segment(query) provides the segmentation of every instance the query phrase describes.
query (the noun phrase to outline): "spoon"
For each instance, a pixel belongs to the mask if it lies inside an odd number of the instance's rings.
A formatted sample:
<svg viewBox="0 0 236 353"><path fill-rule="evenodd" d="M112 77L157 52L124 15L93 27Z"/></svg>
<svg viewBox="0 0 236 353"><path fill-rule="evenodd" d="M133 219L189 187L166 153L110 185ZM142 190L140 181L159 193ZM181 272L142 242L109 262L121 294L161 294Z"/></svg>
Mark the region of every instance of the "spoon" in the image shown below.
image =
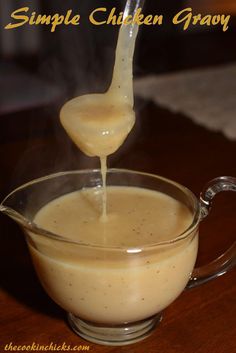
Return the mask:
<svg viewBox="0 0 236 353"><path fill-rule="evenodd" d="M112 82L107 92L100 94L89 94L77 97L67 102L62 108L60 114L60 119L63 126L70 137L81 150L88 156L97 156L104 158L117 150L123 142L132 128L135 122L135 114L133 110L133 84L132 65L135 42L138 31L138 24L132 24L126 25L122 24L119 33L116 51ZM144 0L127 0L123 18L131 15L133 17L138 8L142 6Z"/></svg>

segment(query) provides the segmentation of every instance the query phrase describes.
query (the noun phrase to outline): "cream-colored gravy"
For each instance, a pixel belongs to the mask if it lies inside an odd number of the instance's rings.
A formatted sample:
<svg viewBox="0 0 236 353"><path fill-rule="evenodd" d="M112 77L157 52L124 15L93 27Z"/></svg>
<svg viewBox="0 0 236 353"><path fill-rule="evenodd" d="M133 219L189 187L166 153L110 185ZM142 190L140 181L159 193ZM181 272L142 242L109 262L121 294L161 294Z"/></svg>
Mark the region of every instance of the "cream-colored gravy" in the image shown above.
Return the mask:
<svg viewBox="0 0 236 353"><path fill-rule="evenodd" d="M197 253L198 237L193 233L186 238L171 245L161 245L145 251L143 247L151 246L156 243L171 240L187 229L192 222L193 216L185 206L174 199L162 193L135 187L107 187L107 205L109 217L105 223L98 221L102 206L101 202L100 191L96 189L87 189L71 193L56 199L44 206L37 214L34 221L41 227L80 244L89 244L100 247L114 247L108 250L78 245L61 241L53 241L45 237L35 238L37 247L29 245L35 267L42 284L50 296L63 308L83 319L104 324L119 324L141 320L156 314L166 307L182 292L188 281L194 265Z"/></svg>
<svg viewBox="0 0 236 353"><path fill-rule="evenodd" d="M43 207L37 214L34 221L41 227L61 236L80 242L88 244L103 245L111 247L115 246L134 247L157 243L173 239L179 235L188 228L192 221L192 215L187 207L173 198L158 192L136 187L129 187L109 186L107 189L107 211L108 217L105 225L99 220L102 208L101 195L101 188L86 188L66 195L56 199Z"/></svg>

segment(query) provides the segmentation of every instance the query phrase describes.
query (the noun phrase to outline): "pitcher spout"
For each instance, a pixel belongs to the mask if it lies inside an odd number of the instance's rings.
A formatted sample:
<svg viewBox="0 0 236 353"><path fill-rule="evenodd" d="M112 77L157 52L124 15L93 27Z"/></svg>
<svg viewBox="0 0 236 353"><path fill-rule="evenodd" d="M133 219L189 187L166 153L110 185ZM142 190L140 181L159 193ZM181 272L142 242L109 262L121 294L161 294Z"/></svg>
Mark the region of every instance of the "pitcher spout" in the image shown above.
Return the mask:
<svg viewBox="0 0 236 353"><path fill-rule="evenodd" d="M27 228L32 226L31 221L27 219L21 214L15 210L11 208L6 206L2 203L0 205L0 212L8 216L9 217L21 226L26 227L28 227Z"/></svg>
<svg viewBox="0 0 236 353"><path fill-rule="evenodd" d="M0 212L8 216L17 223L24 228L32 229L34 225L33 224L34 206L33 208L32 196L34 196L32 188L32 182L24 185L14 190L4 198L0 205Z"/></svg>
<svg viewBox="0 0 236 353"><path fill-rule="evenodd" d="M32 180L17 188L7 195L1 203L0 206L0 212L8 216L26 230L39 234L49 235L50 232L41 229L34 223L35 216L40 209L47 203L60 195L63 187L66 189L69 187L68 178L68 173L62 172ZM72 172L73 175L78 176L78 181L79 179L80 173L76 172Z"/></svg>

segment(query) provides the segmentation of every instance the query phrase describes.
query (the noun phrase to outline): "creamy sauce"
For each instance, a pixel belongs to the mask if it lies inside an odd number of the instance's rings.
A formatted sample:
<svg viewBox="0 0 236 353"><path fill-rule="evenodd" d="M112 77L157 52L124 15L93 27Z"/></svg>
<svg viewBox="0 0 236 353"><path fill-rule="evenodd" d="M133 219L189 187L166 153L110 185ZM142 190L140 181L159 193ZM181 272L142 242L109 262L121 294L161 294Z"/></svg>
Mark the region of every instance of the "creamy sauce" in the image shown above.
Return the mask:
<svg viewBox="0 0 236 353"><path fill-rule="evenodd" d="M107 165L106 163L107 157L101 157L100 159L101 163L101 167L102 183L102 214L100 218L100 221L105 222L108 220L107 211L107 194L106 179L107 169Z"/></svg>
<svg viewBox="0 0 236 353"><path fill-rule="evenodd" d="M41 227L54 233L73 240L90 244L113 246L135 247L170 240L176 237L188 228L192 221L192 215L186 206L174 199L164 194L146 189L133 187L108 186L107 189L107 207L109 216L106 223L102 224L99 218L102 209L101 192L99 188L86 188L60 197L44 206L37 214L34 221Z"/></svg>
<svg viewBox="0 0 236 353"><path fill-rule="evenodd" d="M194 265L197 252L198 238L195 233L172 245L160 246L145 252L143 246L152 245L156 243L171 240L186 230L192 222L193 217L187 207L165 194L145 189L133 187L108 187L107 188L108 197L107 202L109 218L105 224L99 221L102 206L99 189L86 189L68 194L54 200L43 207L36 216L34 221L41 227L76 242L80 245L60 241L56 242L44 237L39 238L32 234L32 238L37 244L36 248L29 244L33 261L39 277L45 289L52 298L67 311L72 313L83 319L106 324L120 324L144 319L158 313L166 307L182 292L188 281ZM95 246L116 247L121 249L106 250L90 247L84 247L80 244L91 244Z"/></svg>

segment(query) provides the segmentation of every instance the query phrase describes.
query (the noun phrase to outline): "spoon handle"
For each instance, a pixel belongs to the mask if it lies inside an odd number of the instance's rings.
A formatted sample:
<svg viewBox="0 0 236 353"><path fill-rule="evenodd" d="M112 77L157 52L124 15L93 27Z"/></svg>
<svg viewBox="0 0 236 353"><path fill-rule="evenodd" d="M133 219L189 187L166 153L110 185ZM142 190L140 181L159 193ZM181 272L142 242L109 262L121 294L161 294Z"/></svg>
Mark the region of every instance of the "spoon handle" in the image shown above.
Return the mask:
<svg viewBox="0 0 236 353"><path fill-rule="evenodd" d="M138 9L143 7L144 3L145 0L127 0L126 3L124 11L124 15L123 18L127 18L129 16L135 17L134 16ZM131 24L126 26L128 29L129 27L129 37L131 37L134 35L136 30L138 33L138 25L134 23ZM124 26L125 26L125 25L121 25Z"/></svg>
<svg viewBox="0 0 236 353"><path fill-rule="evenodd" d="M113 79L110 87L108 92L114 92L119 94L123 98L127 101L127 103L133 106L133 57L136 39L139 27L139 25L134 21L129 20L132 23L126 24L122 23L119 33L116 51L115 61L113 75ZM124 11L123 20L128 17L133 19L138 9L142 9L143 3L144 5L144 0L127 0L126 5Z"/></svg>

